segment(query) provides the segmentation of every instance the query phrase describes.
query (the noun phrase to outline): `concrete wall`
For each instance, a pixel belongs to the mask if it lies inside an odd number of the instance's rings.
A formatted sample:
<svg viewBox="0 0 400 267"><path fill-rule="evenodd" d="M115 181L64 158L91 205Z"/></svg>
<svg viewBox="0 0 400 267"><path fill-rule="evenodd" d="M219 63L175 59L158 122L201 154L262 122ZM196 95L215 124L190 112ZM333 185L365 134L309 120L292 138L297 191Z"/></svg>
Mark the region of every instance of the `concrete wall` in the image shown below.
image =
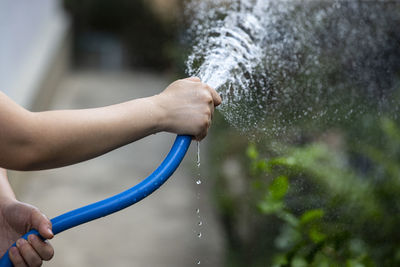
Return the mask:
<svg viewBox="0 0 400 267"><path fill-rule="evenodd" d="M51 94L51 90L47 88L54 84L68 65L68 36L69 22L61 7L61 1L55 0L37 0L33 1L27 0L1 0L0 6L0 90L7 94L15 101L26 108L35 109L44 108L46 100ZM40 91L44 88L46 93Z"/></svg>

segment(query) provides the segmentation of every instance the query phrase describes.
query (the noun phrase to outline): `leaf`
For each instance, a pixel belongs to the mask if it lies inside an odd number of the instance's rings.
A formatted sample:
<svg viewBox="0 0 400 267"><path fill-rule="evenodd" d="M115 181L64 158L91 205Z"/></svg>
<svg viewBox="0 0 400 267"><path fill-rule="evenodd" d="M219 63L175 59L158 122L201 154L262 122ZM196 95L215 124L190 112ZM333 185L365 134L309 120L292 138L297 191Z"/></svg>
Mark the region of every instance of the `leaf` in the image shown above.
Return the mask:
<svg viewBox="0 0 400 267"><path fill-rule="evenodd" d="M275 240L275 246L280 249L284 251L289 251L296 247L297 246L302 242L302 234L296 228L292 227L287 224L283 224L280 233L276 239ZM291 256L287 255L288 256L291 258Z"/></svg>
<svg viewBox="0 0 400 267"><path fill-rule="evenodd" d="M382 119L381 120L381 126L386 135L390 137L394 142L399 143L400 143L400 130L394 121L388 118L384 118Z"/></svg>
<svg viewBox="0 0 400 267"><path fill-rule="evenodd" d="M264 160L259 160L255 163L255 167L260 171L266 172L270 170L269 169L266 161Z"/></svg>
<svg viewBox="0 0 400 267"><path fill-rule="evenodd" d="M309 236L311 240L315 243L319 243L325 240L327 236L323 233L316 227L312 227L309 231Z"/></svg>
<svg viewBox="0 0 400 267"><path fill-rule="evenodd" d="M323 267L337 267L341 266L334 260L336 259L331 258L322 251L320 250L318 251L317 251L314 257L313 263L312 266Z"/></svg>
<svg viewBox="0 0 400 267"><path fill-rule="evenodd" d="M395 253L394 258L396 261L400 261L400 249L398 248L397 248Z"/></svg>
<svg viewBox="0 0 400 267"><path fill-rule="evenodd" d="M280 176L276 178L275 178L271 184L270 185L268 190L270 198L277 200L281 200L286 194L288 192L289 186L288 178L285 176Z"/></svg>
<svg viewBox="0 0 400 267"><path fill-rule="evenodd" d="M296 159L293 157L288 157L287 156L286 161L285 163L290 166L297 164L296 163Z"/></svg>
<svg viewBox="0 0 400 267"><path fill-rule="evenodd" d="M259 155L258 151L257 150L255 145L253 144L249 144L249 145L247 149L246 153L249 159L254 160L258 159Z"/></svg>
<svg viewBox="0 0 400 267"><path fill-rule="evenodd" d="M296 216L295 216L289 212L285 211L284 211L279 214L279 217L285 221L290 225L295 228L298 227L299 223L299 221Z"/></svg>
<svg viewBox="0 0 400 267"><path fill-rule="evenodd" d="M346 261L346 267L365 267L365 265L356 260L352 260L350 259Z"/></svg>
<svg viewBox="0 0 400 267"><path fill-rule="evenodd" d="M275 256L273 260L273 264L275 264L272 266L280 266L287 265L288 263L287 256L284 254L279 254Z"/></svg>
<svg viewBox="0 0 400 267"><path fill-rule="evenodd" d="M294 267L305 267L309 266L309 265L305 259L300 257L296 257L292 259L291 266Z"/></svg>
<svg viewBox="0 0 400 267"><path fill-rule="evenodd" d="M276 213L284 208L284 204L280 201L274 200L265 200L258 205L258 206L261 212L265 214L269 214Z"/></svg>
<svg viewBox="0 0 400 267"><path fill-rule="evenodd" d="M302 214L302 215L300 218L300 223L303 225L311 222L322 218L324 215L324 211L321 209L312 209L314 210L309 210Z"/></svg>

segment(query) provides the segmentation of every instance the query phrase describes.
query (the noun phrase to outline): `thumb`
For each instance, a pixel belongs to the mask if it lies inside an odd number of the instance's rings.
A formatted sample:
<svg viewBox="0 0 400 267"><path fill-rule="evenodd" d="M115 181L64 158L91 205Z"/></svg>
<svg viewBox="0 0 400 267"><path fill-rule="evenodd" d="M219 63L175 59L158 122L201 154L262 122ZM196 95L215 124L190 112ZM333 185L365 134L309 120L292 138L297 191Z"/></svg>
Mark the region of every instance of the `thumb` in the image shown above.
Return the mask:
<svg viewBox="0 0 400 267"><path fill-rule="evenodd" d="M34 208L32 212L32 227L37 230L42 237L46 239L50 239L54 237L54 235L52 231L52 225L49 219L42 213L36 208Z"/></svg>

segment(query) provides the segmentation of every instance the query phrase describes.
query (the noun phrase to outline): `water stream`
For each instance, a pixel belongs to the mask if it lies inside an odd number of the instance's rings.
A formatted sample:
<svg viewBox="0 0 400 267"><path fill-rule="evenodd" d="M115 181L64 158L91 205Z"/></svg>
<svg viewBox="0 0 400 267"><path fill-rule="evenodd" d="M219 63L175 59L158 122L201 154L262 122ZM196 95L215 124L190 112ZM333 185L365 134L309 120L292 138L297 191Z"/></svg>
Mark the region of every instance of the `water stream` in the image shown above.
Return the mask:
<svg viewBox="0 0 400 267"><path fill-rule="evenodd" d="M199 186L201 185L201 172L200 165L201 167L200 148L200 143L201 142L197 141L197 158L196 162L197 168L197 176L195 180L196 180L196 189L197 201L199 207L200 205L200 190ZM200 209L198 207L196 210L197 222L198 220L196 227L197 229L196 234L199 239L202 238L202 227L203 223L202 221L202 217L200 213ZM201 264L201 260L197 259L196 261L197 265L200 265Z"/></svg>
<svg viewBox="0 0 400 267"><path fill-rule="evenodd" d="M264 25L264 19L262 19L262 1L258 1L254 7L249 1L237 2L228 8L219 1L214 2L198 1L188 10L195 9L196 13L191 30L195 41L193 52L187 59L188 75L200 77L203 81L216 89L225 100L219 108L233 125L240 125L251 116L255 116L257 112L264 110L268 91L262 91L261 96L253 90L255 84L262 88L266 87L265 79L260 79L253 76L256 71L263 68L263 50L261 44L265 34ZM240 116L242 112L243 102L255 102L255 110L246 117ZM251 118L256 124L259 119Z"/></svg>
<svg viewBox="0 0 400 267"><path fill-rule="evenodd" d="M191 22L188 38L192 51L187 60L187 74L197 76L217 90L223 98L223 102L219 109L229 123L241 131L247 134L253 130L272 135L286 135L288 131L305 120L312 121L316 124L330 124L353 118L372 108L398 110L398 104L391 101L391 95L395 86L393 79L399 66L398 36L391 29L400 23L398 13L400 2L392 1L327 1L219 0L209 1L199 1L193 0L187 5L186 12ZM333 68L343 70L339 73L332 73Z"/></svg>

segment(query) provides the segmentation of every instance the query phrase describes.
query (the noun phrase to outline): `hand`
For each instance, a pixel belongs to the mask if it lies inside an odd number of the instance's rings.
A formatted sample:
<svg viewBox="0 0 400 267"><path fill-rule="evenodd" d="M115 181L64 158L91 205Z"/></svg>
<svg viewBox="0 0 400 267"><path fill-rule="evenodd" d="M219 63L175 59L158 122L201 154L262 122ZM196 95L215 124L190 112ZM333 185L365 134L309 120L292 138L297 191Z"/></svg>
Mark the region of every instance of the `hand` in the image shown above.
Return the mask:
<svg viewBox="0 0 400 267"><path fill-rule="evenodd" d="M221 104L221 98L215 90L207 85L201 82L199 78L195 77L176 81L170 85L160 94L156 96L156 103L161 109L164 115L162 122L162 130L179 134L193 135L196 140L201 141L207 134L209 126L210 127L213 114L215 107Z"/></svg>
<svg viewBox="0 0 400 267"><path fill-rule="evenodd" d="M17 240L17 247L11 248L9 256L15 267L36 266L41 266L43 260L47 261L53 257L54 253L53 247L47 241L43 241L38 237L34 235L30 235L27 241L23 239L17 239L20 237L31 229L36 229L44 239L50 239L54 236L51 230L51 223L47 217L36 208L30 205L18 201L14 199L2 197L4 198L0 198L0 256L2 256L13 243Z"/></svg>

